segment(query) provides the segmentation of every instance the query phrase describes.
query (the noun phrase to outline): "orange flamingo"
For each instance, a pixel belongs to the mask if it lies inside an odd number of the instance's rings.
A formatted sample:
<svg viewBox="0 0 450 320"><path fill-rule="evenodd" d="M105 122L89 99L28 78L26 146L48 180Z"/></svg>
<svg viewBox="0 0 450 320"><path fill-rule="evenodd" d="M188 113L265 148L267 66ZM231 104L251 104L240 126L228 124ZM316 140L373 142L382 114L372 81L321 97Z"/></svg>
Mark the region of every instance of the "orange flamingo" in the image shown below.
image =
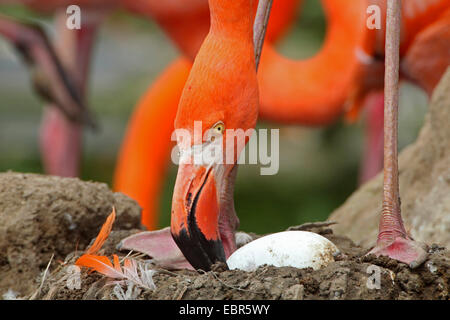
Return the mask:
<svg viewBox="0 0 450 320"><path fill-rule="evenodd" d="M211 15L211 23L210 30L198 53L183 91L175 121L175 128L188 133L189 139L177 132L178 144L182 155L173 194L172 209L171 232L173 239L190 264L196 269L208 270L217 261L224 261L236 250L235 235L239 222L234 209L233 192L239 155L245 146L228 142L227 136L231 130L243 130L254 129L257 120L259 100L258 83L256 75L257 59L260 53L256 44L262 44L265 13L270 9L271 1L260 1L257 17L254 20L257 1L236 0L232 2L224 0L209 0ZM228 163L211 159L201 163L192 162L195 150L200 146L202 155L210 152L209 147L215 144L220 147L224 159L233 159ZM195 132L196 121L201 123L201 136ZM255 25L255 42L253 29Z"/></svg>
<svg viewBox="0 0 450 320"><path fill-rule="evenodd" d="M178 6L177 1L170 1L171 6L166 9L167 2L139 1L125 1L124 5L134 12L155 18L169 34L185 55L178 59L169 66L143 96L139 102L129 122L128 126L118 158L114 179L114 188L128 195L137 201L143 209L142 216L142 224L150 230L156 229L157 223L158 202L171 148L170 138L173 131L173 123L177 110L180 97L191 67L193 58L197 52L200 43L204 40L209 28L209 8L206 0L195 0L193 6L197 12L192 9L187 9L184 0ZM297 0L275 1L272 11L269 26L267 33L267 40L274 43L287 29L292 22L297 8L301 1ZM165 13L159 17L155 13ZM174 25L168 25L176 21Z"/></svg>

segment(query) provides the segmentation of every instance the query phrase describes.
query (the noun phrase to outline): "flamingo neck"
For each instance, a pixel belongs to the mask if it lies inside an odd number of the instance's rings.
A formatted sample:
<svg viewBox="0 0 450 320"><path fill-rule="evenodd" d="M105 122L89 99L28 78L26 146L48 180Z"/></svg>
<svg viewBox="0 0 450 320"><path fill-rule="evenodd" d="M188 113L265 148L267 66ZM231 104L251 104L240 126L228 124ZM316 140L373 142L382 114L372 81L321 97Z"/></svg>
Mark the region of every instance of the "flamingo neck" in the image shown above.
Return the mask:
<svg viewBox="0 0 450 320"><path fill-rule="evenodd" d="M247 39L252 42L254 20L258 2L257 0L209 0L211 27L210 32L213 34L233 37L237 37L243 40Z"/></svg>

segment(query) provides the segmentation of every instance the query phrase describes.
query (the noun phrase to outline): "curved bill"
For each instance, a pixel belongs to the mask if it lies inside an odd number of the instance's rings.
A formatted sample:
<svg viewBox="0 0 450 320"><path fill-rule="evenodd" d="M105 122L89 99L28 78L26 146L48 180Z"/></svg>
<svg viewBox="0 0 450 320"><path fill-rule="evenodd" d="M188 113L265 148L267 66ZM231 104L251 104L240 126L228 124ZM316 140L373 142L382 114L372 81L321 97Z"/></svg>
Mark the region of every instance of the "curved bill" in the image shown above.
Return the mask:
<svg viewBox="0 0 450 320"><path fill-rule="evenodd" d="M215 262L226 262L225 253L219 232L219 205L215 174L215 170L213 166L206 167L201 165L187 164L181 164L179 168L174 191L172 209L172 214L171 231L173 238L184 255L194 268L208 271Z"/></svg>

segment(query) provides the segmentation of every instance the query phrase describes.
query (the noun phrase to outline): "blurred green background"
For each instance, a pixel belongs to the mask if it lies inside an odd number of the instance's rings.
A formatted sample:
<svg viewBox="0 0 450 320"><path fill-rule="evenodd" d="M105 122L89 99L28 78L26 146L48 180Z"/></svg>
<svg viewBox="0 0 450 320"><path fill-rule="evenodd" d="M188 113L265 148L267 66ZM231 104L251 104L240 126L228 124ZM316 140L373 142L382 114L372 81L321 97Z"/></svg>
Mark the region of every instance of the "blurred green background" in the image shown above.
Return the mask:
<svg viewBox="0 0 450 320"><path fill-rule="evenodd" d="M280 170L276 176L260 176L258 166L245 165L240 167L235 191L235 203L242 230L260 233L275 232L303 222L325 220L356 188L363 141L363 121L350 126L341 121L327 128L309 128L279 125L274 123L259 123L260 128L280 128ZM157 76L178 55L175 48L154 22L132 16L118 11L109 17L100 32L94 58L89 96L89 104L98 116L102 127L98 134L85 133L81 179L111 183L117 153L130 115L138 99ZM0 38L0 171L12 170L22 172L42 173L37 143L41 112L43 103L31 90L27 71L10 46ZM319 0L307 0L291 32L279 44L279 51L291 58L304 58L312 55L319 50L326 30L326 24ZM408 84L402 86L400 113L400 149L414 141L423 122L427 101L425 95L417 88ZM171 164L162 198L160 226L169 225L171 198L177 168ZM51 35L53 31L51 17L39 15L19 6L0 7L0 13L38 21L44 25Z"/></svg>

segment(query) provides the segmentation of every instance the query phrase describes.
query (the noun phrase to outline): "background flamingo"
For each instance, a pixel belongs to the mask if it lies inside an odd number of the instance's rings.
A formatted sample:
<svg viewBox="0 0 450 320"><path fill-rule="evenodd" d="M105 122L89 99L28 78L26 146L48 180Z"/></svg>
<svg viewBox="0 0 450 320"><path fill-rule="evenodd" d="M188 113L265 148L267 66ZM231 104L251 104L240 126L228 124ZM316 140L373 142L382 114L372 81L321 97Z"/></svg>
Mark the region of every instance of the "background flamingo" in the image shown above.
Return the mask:
<svg viewBox="0 0 450 320"><path fill-rule="evenodd" d="M70 120L82 123L92 124L92 120L86 107L80 96L79 92L74 85L75 81L72 76L63 66L44 31L36 24L24 23L6 16L0 15L0 34L9 41L16 48L18 53L22 56L30 71L33 85L35 90L41 97L49 102L53 102Z"/></svg>
<svg viewBox="0 0 450 320"><path fill-rule="evenodd" d="M33 0L3 0L1 4L24 4L37 11L55 13L56 28L59 34L55 44L57 54L68 72L73 76L75 89L78 93L82 104L85 104L91 52L96 31L105 13L116 5L117 1L113 0L100 0L92 1L82 0L78 1L58 0L37 1ZM81 158L82 138L82 125L67 118L54 103L44 109L40 135L41 155L44 168L48 174L63 176L78 176ZM82 13L81 29L70 30L66 26L66 10L71 5L79 5Z"/></svg>

